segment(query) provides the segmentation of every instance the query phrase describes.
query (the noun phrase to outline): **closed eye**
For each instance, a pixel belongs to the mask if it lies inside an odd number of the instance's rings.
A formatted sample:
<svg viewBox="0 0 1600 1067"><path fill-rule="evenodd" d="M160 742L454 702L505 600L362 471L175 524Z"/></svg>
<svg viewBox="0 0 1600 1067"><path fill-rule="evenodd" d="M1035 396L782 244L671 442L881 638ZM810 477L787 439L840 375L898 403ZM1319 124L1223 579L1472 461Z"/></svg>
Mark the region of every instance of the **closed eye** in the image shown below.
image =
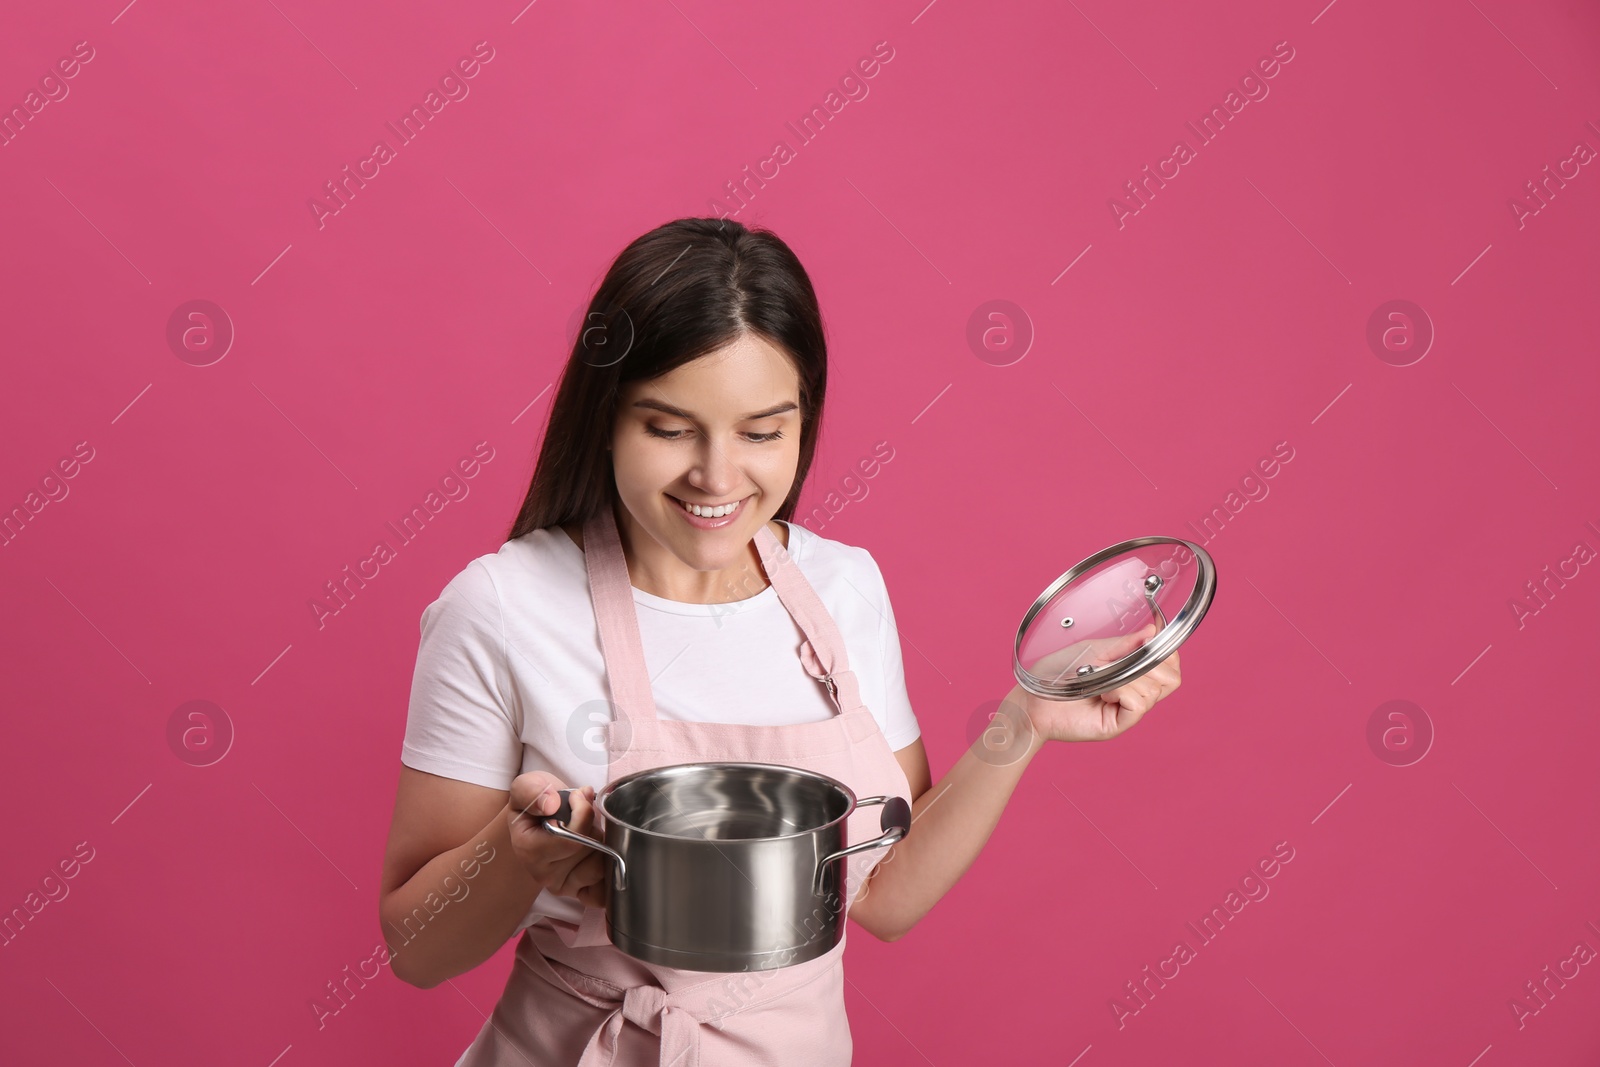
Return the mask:
<svg viewBox="0 0 1600 1067"><path fill-rule="evenodd" d="M646 426L647 432L653 436L665 440L679 440L692 431L685 430L664 431L652 426ZM782 430L769 433L761 434L745 434L748 439L756 443L764 443L774 441L783 437Z"/></svg>

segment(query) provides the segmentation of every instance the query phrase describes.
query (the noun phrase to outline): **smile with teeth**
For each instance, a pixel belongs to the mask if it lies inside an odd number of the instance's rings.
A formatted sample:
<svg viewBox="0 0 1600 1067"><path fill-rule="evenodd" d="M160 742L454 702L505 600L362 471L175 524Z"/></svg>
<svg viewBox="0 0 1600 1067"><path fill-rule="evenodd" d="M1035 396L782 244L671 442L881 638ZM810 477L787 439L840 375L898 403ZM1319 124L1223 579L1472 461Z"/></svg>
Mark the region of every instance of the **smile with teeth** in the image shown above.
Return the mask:
<svg viewBox="0 0 1600 1067"><path fill-rule="evenodd" d="M734 502L715 506L705 506L686 502L678 498L673 497L685 510L697 516L707 518L716 518L725 516L736 510L743 501L742 499Z"/></svg>

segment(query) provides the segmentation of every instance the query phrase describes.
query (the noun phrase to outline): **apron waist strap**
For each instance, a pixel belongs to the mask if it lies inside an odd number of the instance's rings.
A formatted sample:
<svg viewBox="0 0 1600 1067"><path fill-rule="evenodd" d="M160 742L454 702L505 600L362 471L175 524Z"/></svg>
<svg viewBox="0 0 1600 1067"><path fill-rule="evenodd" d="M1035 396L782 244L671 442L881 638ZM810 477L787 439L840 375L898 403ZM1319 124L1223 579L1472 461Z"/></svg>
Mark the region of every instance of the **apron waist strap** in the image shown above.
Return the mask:
<svg viewBox="0 0 1600 1067"><path fill-rule="evenodd" d="M601 963L609 953L622 960L624 955L608 943L591 965L602 973L593 975L562 960L562 945L573 947L560 924L546 919L558 935L547 942L553 955L547 955L539 943L551 933L529 928L515 960L552 987L608 1013L587 1042L578 1067L609 1067L616 1062L620 1033L626 1021L660 1037L660 1067L700 1067L702 1025L722 1028L724 1019L747 1012L767 1010L833 976L842 968L843 942L826 955L792 967L763 972L744 972L715 977L669 992L657 982L613 970ZM808 1015L806 1027L845 1026L842 1003L807 1002L801 1010ZM836 1020L828 1012L835 1009L840 1013ZM795 1025L788 1020L778 1028Z"/></svg>
<svg viewBox="0 0 1600 1067"><path fill-rule="evenodd" d="M608 1067L614 1063L623 1022L628 1021L660 1037L660 1062L663 1067L699 1067L700 1025L716 1017L717 1013L692 1011L658 985L646 984L621 989L588 976L537 951L519 954L517 959L550 984L595 1007L609 1010L609 1014L591 1036L579 1062L579 1067Z"/></svg>

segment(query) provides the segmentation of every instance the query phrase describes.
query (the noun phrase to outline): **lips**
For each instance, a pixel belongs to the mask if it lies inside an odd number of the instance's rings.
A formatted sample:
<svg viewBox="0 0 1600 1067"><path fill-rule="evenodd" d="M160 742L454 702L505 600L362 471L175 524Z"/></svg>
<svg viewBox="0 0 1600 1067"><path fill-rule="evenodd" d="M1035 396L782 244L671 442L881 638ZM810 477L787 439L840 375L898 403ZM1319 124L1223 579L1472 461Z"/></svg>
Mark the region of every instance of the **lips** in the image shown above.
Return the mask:
<svg viewBox="0 0 1600 1067"><path fill-rule="evenodd" d="M675 509L685 520L698 529L718 529L731 523L742 516L743 506L751 497L747 497L733 502L725 502L736 504L734 510L722 516L713 518L694 514L684 507L684 501L670 494L665 494L680 506ZM700 504L701 507L726 506Z"/></svg>
<svg viewBox="0 0 1600 1067"><path fill-rule="evenodd" d="M744 498L740 498L733 500L715 503L708 503L696 501L688 501L666 494L670 497L681 504L690 504L707 509L731 505L735 505L741 503Z"/></svg>

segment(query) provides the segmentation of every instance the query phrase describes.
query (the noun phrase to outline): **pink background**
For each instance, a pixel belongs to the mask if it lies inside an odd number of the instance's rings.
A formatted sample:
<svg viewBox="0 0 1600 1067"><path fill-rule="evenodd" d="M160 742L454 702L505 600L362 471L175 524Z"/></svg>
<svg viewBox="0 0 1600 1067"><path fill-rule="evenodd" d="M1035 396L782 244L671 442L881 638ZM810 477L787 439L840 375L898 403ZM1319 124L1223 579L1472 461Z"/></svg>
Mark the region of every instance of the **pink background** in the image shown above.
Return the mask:
<svg viewBox="0 0 1600 1067"><path fill-rule="evenodd" d="M0 398L0 506L10 513L84 440L94 455L0 550L5 610L0 909L20 908L82 841L94 856L0 951L0 1061L88 1064L453 1064L498 996L511 952L429 992L381 975L319 1027L310 1002L378 945L377 886L422 609L471 557L497 549L526 486L573 315L626 242L671 218L739 208L724 187L786 140L795 154L737 213L788 240L815 279L832 339L832 401L807 504L850 502L814 530L876 555L896 606L912 696L937 777L1007 688L1014 625L1039 589L1089 552L1149 532L1181 536L1246 480L1227 525L1206 535L1220 574L1215 607L1183 654L1184 688L1114 743L1049 747L1034 761L979 862L919 928L894 945L852 929L847 991L859 1063L1593 1064L1600 1055L1600 966L1561 962L1600 943L1592 654L1600 579L1573 551L1600 549L1593 311L1600 174L1587 164L1521 225L1509 202L1600 134L1595 8L1575 0L1446 3L884 4L558 4L110 4L12 5L0 51L0 105L10 111L79 40L95 54L0 152L6 383ZM468 87L320 229L308 203L481 40L495 51ZM309 603L482 440L495 459L320 630ZM168 318L197 298L220 304L237 334L224 358L198 367L168 347ZM1368 318L1397 298L1422 307L1437 336L1420 362L1395 367L1367 344ZM193 767L168 746L168 720L191 699L219 705L236 734L223 760ZM1210 945L1187 930L1282 841L1294 856ZM1203 148L1189 129L1282 40L1294 58ZM1369 719L1392 699L1419 706L1435 737L1420 763L1368 742ZM788 129L882 40L894 54L810 144ZM969 321L995 299L1018 305L1035 333L1028 352L968 347ZM1197 155L1120 227L1108 202L1182 137ZM1125 989L1183 938L1197 954L1141 1006ZM843 481L880 440L894 452L871 481ZM1524 988L1548 967L1579 971L1539 1003ZM1513 611L1548 566L1577 576ZM1269 480L1246 478L1280 441L1294 452Z"/></svg>

